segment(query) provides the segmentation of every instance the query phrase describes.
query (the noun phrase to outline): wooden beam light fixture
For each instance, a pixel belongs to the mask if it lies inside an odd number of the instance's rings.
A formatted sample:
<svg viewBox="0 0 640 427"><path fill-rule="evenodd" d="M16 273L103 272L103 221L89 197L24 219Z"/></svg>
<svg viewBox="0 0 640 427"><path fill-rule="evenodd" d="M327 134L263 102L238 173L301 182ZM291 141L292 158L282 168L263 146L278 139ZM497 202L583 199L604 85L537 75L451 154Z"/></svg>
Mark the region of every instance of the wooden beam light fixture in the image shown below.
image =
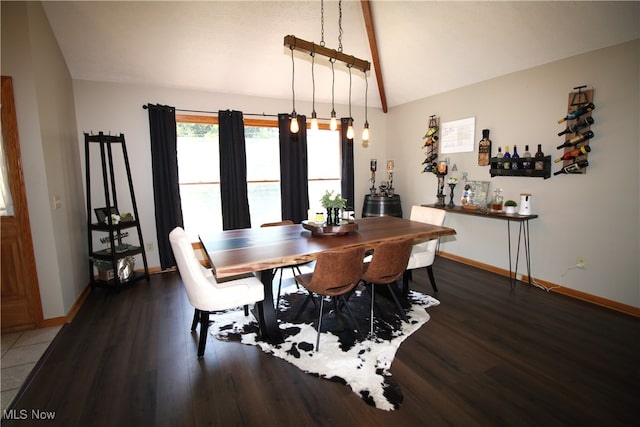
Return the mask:
<svg viewBox="0 0 640 427"><path fill-rule="evenodd" d="M294 50L298 50L309 54L314 53L332 59L337 60L362 71L365 73L370 70L370 62L356 57L352 55L348 55L340 51L333 49L327 48L321 45L298 38L293 35L286 35L284 38L284 46Z"/></svg>

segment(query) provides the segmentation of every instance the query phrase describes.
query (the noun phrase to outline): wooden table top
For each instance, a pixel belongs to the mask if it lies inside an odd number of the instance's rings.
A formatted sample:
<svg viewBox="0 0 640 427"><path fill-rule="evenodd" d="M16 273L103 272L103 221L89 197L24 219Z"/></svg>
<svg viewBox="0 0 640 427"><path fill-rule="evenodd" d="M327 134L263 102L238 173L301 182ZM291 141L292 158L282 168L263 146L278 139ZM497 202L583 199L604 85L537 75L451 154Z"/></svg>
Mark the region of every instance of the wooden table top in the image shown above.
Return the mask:
<svg viewBox="0 0 640 427"><path fill-rule="evenodd" d="M200 237L213 265L213 270L217 278L270 269L315 260L322 251L363 245L366 249L374 249L380 242L405 237L412 237L416 243L448 235L455 235L456 231L451 228L431 225L395 217L371 217L356 220L359 230L342 236L315 236L299 224L271 227L230 230L200 235Z"/></svg>

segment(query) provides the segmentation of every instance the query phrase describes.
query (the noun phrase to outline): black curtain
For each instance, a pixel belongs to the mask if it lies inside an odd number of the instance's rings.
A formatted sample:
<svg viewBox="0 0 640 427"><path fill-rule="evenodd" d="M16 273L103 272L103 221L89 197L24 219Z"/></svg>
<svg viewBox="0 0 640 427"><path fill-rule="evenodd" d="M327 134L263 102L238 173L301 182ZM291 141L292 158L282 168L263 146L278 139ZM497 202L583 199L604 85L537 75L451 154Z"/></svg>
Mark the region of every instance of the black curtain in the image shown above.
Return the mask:
<svg viewBox="0 0 640 427"><path fill-rule="evenodd" d="M168 238L169 233L177 226L184 227L183 222L178 175L177 152L177 142L175 108L168 106L147 104L149 115L152 162L152 170L157 239L161 268L165 269L176 265L175 259Z"/></svg>
<svg viewBox="0 0 640 427"><path fill-rule="evenodd" d="M309 206L308 183L307 138L306 116L297 115L300 129L297 134L293 134L289 131L290 121L289 115L281 112L278 116L280 151L281 204L282 220L291 220L295 223L300 223L307 218L307 213Z"/></svg>
<svg viewBox="0 0 640 427"><path fill-rule="evenodd" d="M354 189L354 159L353 140L346 137L349 124L349 118L341 118L341 155L342 153L341 170L342 175L341 182L341 196L347 199L346 210L355 210Z"/></svg>
<svg viewBox="0 0 640 427"><path fill-rule="evenodd" d="M219 126L220 169L222 214L223 218L223 230L250 228L251 224L248 199L246 161L246 155L244 125L242 112L226 110L218 112Z"/></svg>

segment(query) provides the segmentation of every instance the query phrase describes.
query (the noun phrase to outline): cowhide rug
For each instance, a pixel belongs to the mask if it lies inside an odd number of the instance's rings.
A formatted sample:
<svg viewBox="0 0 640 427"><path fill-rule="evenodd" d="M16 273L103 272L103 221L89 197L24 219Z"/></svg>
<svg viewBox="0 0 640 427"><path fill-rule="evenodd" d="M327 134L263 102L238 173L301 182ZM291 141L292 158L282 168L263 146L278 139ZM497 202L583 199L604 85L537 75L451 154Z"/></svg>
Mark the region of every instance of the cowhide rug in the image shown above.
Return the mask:
<svg viewBox="0 0 640 427"><path fill-rule="evenodd" d="M333 303L325 300L319 351L314 351L317 332L316 328L319 306L318 296L315 305L311 301L297 319L293 319L307 295L307 291L303 289L297 290L292 286L293 291L283 295L280 301L279 319L285 342L279 345L273 345L260 340L258 325L252 315L245 317L242 308L216 313L211 316L210 333L220 340L234 341L258 346L265 352L286 360L305 372L327 379L345 383L368 404L383 410L393 410L399 407L403 399L400 387L391 379L390 368L399 345L431 318L425 308L439 304L439 300L414 291L410 292L406 313L409 323L403 322L393 301L382 294L380 286L376 287L376 302L374 314L375 339L368 338L370 327L370 292L361 286L349 298L348 303L358 324L359 334L354 332L344 307L339 307L342 314L336 315Z"/></svg>

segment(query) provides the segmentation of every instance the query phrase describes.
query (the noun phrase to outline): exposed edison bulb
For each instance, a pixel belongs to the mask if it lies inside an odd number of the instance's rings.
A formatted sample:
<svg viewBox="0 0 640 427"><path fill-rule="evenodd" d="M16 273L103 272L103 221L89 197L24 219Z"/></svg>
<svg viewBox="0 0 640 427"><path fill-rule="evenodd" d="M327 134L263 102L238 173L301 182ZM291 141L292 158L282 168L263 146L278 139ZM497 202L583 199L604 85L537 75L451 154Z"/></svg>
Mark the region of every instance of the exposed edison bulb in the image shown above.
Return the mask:
<svg viewBox="0 0 640 427"><path fill-rule="evenodd" d="M337 120L335 111L332 111L331 113L330 126L330 130L334 131L337 130Z"/></svg>
<svg viewBox="0 0 640 427"><path fill-rule="evenodd" d="M319 129L318 121L316 111L312 112L311 126L311 130L316 131Z"/></svg>
<svg viewBox="0 0 640 427"><path fill-rule="evenodd" d="M290 126L290 131L295 134L299 132L299 125L296 113L294 112L292 115Z"/></svg>
<svg viewBox="0 0 640 427"><path fill-rule="evenodd" d="M365 122L362 134L362 140L366 142L367 141L369 141L369 126L368 122Z"/></svg>
<svg viewBox="0 0 640 427"><path fill-rule="evenodd" d="M352 121L350 121L347 129L347 133L346 135L348 139L353 139L354 137L354 131L352 123Z"/></svg>

